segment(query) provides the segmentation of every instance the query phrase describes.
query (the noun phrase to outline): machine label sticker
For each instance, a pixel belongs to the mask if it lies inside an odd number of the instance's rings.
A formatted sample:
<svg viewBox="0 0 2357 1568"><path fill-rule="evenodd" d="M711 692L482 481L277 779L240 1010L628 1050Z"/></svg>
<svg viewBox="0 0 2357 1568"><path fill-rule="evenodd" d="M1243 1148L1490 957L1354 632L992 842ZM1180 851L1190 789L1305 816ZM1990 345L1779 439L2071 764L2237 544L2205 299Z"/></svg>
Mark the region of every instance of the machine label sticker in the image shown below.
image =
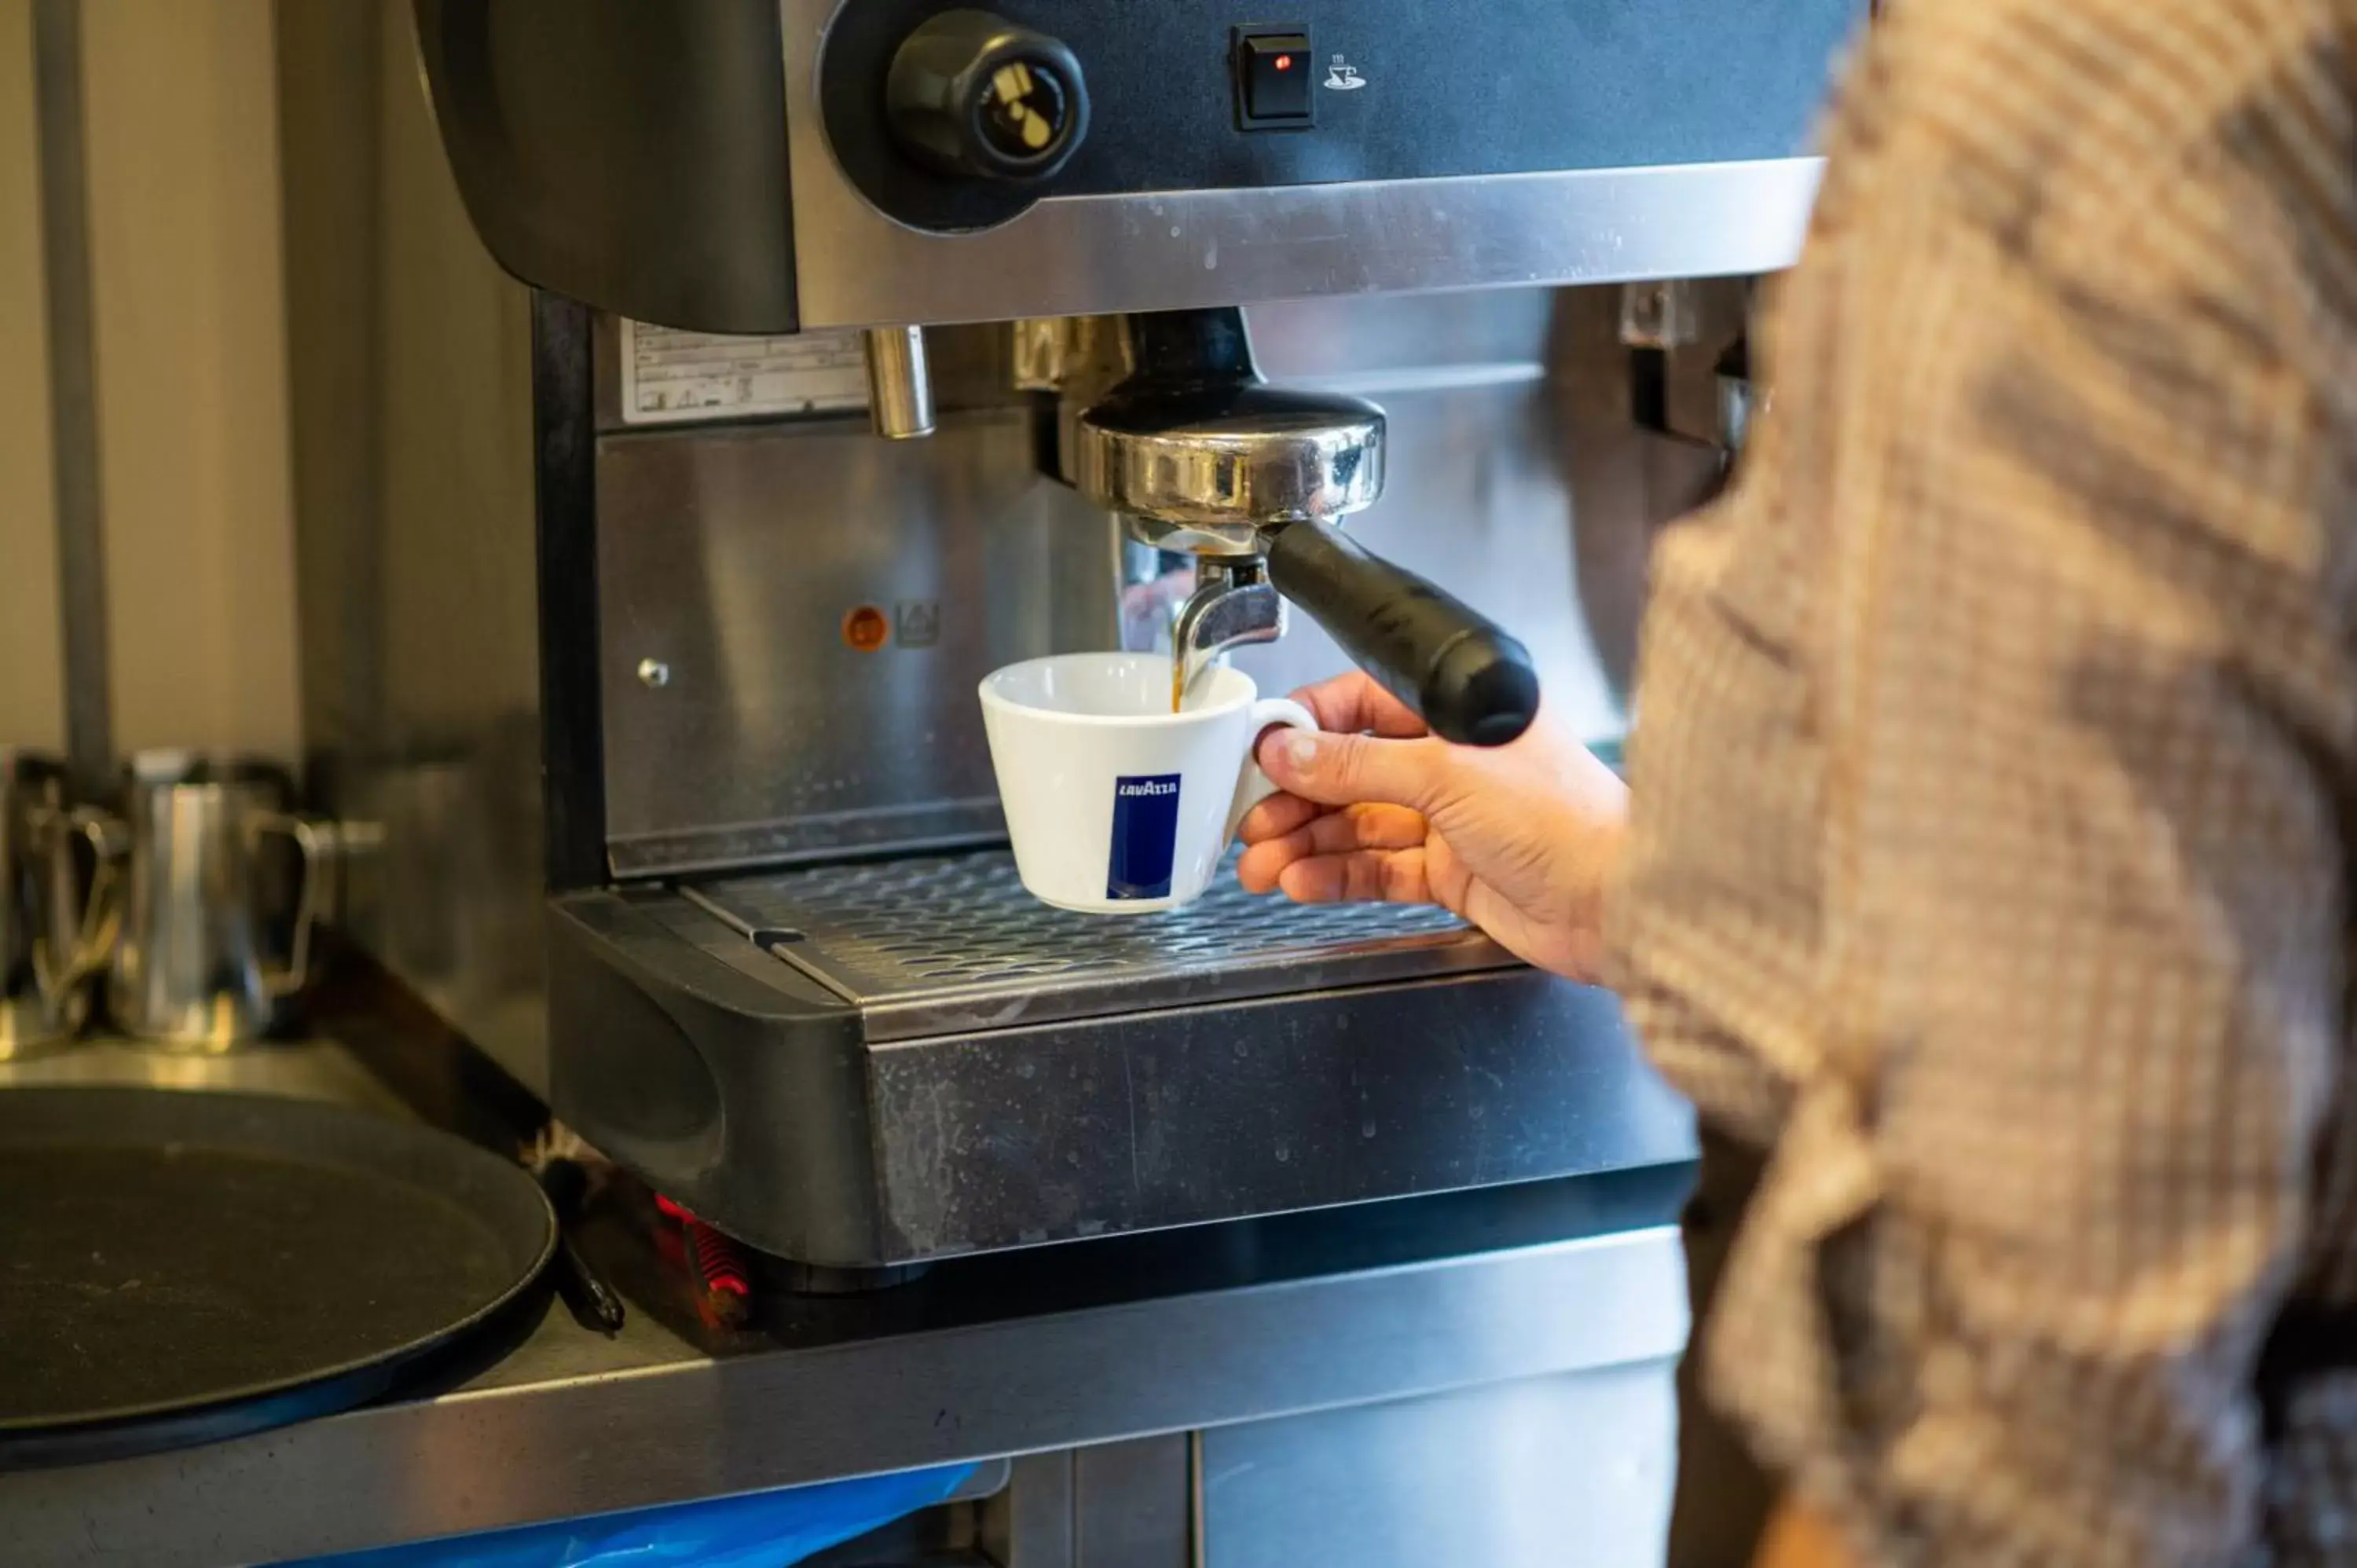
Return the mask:
<svg viewBox="0 0 2357 1568"><path fill-rule="evenodd" d="M1329 70L1323 85L1331 91L1354 91L1364 87L1368 83L1355 67L1348 62L1344 55L1338 53L1331 56Z"/></svg>
<svg viewBox="0 0 2357 1568"><path fill-rule="evenodd" d="M619 329L621 415L630 424L657 424L766 415L823 414L865 408L867 403L866 360L861 337L856 332L822 332L759 337L720 336L666 328L624 319Z"/></svg>
<svg viewBox="0 0 2357 1568"><path fill-rule="evenodd" d="M1120 776L1116 782L1106 897L1117 900L1163 898L1171 891L1180 789L1180 775Z"/></svg>

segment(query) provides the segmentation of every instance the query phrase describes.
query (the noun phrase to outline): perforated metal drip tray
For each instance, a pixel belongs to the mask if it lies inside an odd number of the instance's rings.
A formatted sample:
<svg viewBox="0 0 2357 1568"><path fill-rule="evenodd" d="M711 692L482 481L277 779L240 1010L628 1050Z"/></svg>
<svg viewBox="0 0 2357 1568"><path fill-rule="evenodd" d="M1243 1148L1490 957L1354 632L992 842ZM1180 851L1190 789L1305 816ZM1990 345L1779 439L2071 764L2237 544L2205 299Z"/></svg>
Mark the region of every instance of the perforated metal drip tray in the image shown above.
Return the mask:
<svg viewBox="0 0 2357 1568"><path fill-rule="evenodd" d="M887 1041L1511 967L1517 961L1452 916L1437 909L1377 905L1305 906L1247 895L1226 870L1204 897L1181 910L1129 917L1078 915L1040 904L1020 886L1010 853L990 850L713 881L683 889L687 896L862 1010L869 1041Z"/></svg>

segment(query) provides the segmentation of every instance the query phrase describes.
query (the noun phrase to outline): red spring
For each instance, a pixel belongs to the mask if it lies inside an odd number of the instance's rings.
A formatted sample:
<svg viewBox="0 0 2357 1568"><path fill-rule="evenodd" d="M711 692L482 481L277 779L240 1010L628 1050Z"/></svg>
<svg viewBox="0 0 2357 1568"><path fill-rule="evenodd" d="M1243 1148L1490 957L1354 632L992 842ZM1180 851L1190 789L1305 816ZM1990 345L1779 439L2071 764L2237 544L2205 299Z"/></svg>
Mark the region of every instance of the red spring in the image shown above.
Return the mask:
<svg viewBox="0 0 2357 1568"><path fill-rule="evenodd" d="M748 1299L751 1294L748 1273L735 1243L721 1233L700 1222L689 1221L689 1230L696 1266L707 1291L729 1293L741 1299Z"/></svg>

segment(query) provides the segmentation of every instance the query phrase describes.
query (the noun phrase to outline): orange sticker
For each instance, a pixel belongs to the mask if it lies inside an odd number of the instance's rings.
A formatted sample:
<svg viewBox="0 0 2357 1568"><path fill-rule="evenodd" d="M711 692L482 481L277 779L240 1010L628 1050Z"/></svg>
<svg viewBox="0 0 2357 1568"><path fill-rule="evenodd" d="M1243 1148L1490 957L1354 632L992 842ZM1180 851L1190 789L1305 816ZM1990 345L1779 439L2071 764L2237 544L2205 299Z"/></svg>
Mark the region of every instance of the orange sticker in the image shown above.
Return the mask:
<svg viewBox="0 0 2357 1568"><path fill-rule="evenodd" d="M842 637L846 645L858 651L872 652L884 647L890 636L890 620L885 611L874 606L860 606L845 615L842 627Z"/></svg>

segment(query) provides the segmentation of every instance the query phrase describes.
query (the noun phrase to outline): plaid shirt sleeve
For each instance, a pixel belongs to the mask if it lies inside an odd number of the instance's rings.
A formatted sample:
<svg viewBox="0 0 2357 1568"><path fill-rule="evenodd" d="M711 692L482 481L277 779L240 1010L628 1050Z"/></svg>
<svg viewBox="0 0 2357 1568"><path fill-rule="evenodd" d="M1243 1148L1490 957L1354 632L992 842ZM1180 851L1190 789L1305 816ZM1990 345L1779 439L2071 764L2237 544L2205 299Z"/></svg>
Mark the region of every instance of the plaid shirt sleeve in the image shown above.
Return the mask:
<svg viewBox="0 0 2357 1568"><path fill-rule="evenodd" d="M1710 1120L1772 1154L1699 1342L1708 1387L1770 1461L1846 1526L1867 1563L2175 1565L2243 1561L2264 1532L2269 1477L2251 1378L2269 1326L2349 1236L2319 1240L2320 1174L2345 1164L2345 813L2357 794L2351 464L2357 454L2357 127L2351 117L2348 7L2320 0L1975 0L1900 5L1854 70L1829 136L1829 177L1806 257L1776 300L1764 341L1774 400L1729 496L1660 547L1641 676L1631 853L1611 917L1620 983L1648 1049Z"/></svg>

